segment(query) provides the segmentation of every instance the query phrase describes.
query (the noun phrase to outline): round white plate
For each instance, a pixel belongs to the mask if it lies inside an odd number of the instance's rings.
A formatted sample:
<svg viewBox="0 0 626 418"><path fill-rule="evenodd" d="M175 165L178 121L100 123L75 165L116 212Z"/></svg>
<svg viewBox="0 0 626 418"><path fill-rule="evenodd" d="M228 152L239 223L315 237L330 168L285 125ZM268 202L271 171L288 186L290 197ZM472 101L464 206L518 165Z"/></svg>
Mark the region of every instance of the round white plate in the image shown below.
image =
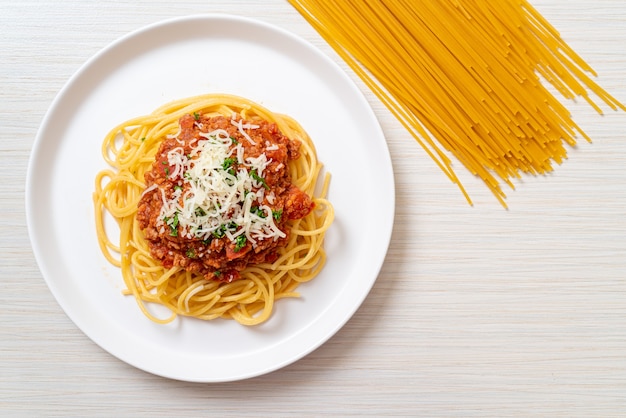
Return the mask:
<svg viewBox="0 0 626 418"><path fill-rule="evenodd" d="M111 354L136 367L161 376L187 381L220 382L248 378L278 369L305 356L335 334L357 310L375 282L385 257L393 226L395 193L392 167L384 136L371 108L354 83L334 62L308 43L283 30L258 21L226 15L205 15L175 19L155 24L125 36L95 55L72 77L53 102L40 128L28 166L26 200L28 227L34 253L47 284L65 312L87 336ZM320 159L332 176L329 198L335 206L336 220L327 234L328 263L316 279L300 287L301 298L277 301L271 320L259 326L249 328L228 320L202 321L183 317L168 325L154 324L142 314L132 297L122 296L123 283L119 270L109 265L100 252L95 233L92 199L95 174L105 166L100 153L102 139L113 126L134 116L143 115L172 100L210 92L236 94L258 102L276 112L287 113L300 122L314 140Z"/></svg>

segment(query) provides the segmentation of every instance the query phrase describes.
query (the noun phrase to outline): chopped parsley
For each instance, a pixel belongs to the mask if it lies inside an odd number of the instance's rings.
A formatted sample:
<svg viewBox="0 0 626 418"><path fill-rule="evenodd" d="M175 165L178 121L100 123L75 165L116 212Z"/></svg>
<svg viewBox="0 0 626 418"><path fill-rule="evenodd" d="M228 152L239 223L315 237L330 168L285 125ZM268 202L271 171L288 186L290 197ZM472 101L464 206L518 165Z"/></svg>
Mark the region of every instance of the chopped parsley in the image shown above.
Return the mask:
<svg viewBox="0 0 626 418"><path fill-rule="evenodd" d="M216 229L211 233L213 237L218 238L223 238L226 234L227 231L235 232L239 227L240 226L236 223L231 221L227 224L223 224L218 228Z"/></svg>
<svg viewBox="0 0 626 418"><path fill-rule="evenodd" d="M242 234L242 235L237 236L235 240L235 244L234 251L237 252L241 250L246 245L247 241L247 240L246 236Z"/></svg>
<svg viewBox="0 0 626 418"><path fill-rule="evenodd" d="M223 169L226 170L232 166L236 161L236 159L231 157L224 159L222 166Z"/></svg>
<svg viewBox="0 0 626 418"><path fill-rule="evenodd" d="M164 221L170 228L170 236L177 237L178 235L178 223L179 225L178 213L174 213L176 214L172 217L171 218L167 217L164 217Z"/></svg>
<svg viewBox="0 0 626 418"><path fill-rule="evenodd" d="M262 185L266 190L270 190L270 188L267 184L264 178L260 177L257 172L256 169L254 169L250 171L250 177L256 181L261 183Z"/></svg>
<svg viewBox="0 0 626 418"><path fill-rule="evenodd" d="M230 157L224 160L222 164L222 169L226 171L231 175L235 176L236 174L234 167L234 165L238 159Z"/></svg>
<svg viewBox="0 0 626 418"><path fill-rule="evenodd" d="M281 219L282 215L282 209L280 210L272 210L272 213L273 219L279 221Z"/></svg>
<svg viewBox="0 0 626 418"><path fill-rule="evenodd" d="M195 120L195 121L199 121L200 117L200 114L198 112L195 112L194 111L193 116Z"/></svg>
<svg viewBox="0 0 626 418"><path fill-rule="evenodd" d="M226 230L226 225L221 225L221 226L212 232L212 235L217 238L222 238L225 236Z"/></svg>
<svg viewBox="0 0 626 418"><path fill-rule="evenodd" d="M189 258L193 259L197 258L197 256L194 249L192 248L188 248L186 251L186 256Z"/></svg>
<svg viewBox="0 0 626 418"><path fill-rule="evenodd" d="M263 219L267 217L267 215L263 209L258 206L252 206L250 212L251 210L251 213L256 215Z"/></svg>

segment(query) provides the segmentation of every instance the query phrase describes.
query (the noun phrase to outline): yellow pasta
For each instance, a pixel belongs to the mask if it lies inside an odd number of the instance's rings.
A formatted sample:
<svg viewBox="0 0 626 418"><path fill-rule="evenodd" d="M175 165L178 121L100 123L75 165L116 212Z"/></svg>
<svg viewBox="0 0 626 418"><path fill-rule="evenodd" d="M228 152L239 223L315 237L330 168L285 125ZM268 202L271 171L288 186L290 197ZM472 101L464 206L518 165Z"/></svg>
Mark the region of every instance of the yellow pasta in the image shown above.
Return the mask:
<svg viewBox="0 0 626 418"><path fill-rule="evenodd" d="M471 204L471 199L455 175L448 154L455 156L471 173L481 178L505 208L503 182L514 189L512 179L520 177L522 173L543 174L552 170L554 162L560 164L567 156L565 145L574 145L578 135L591 141L572 119L568 111L544 86L542 78L553 86L566 99L582 97L600 114L603 109L591 98L592 94L615 110L626 108L591 79L597 74L561 38L558 32L525 0L443 0L419 2L408 0L288 0L292 4L389 109L453 182L457 184Z"/></svg>
<svg viewBox="0 0 626 418"><path fill-rule="evenodd" d="M329 175L321 176L322 165L317 159L314 145L308 135L297 122L288 116L274 113L249 100L234 96L218 94L209 94L175 101L156 109L153 113L129 120L112 129L102 143L102 155L111 167L98 173L93 196L97 234L102 252L110 263L120 268L126 287L125 293L134 296L144 314L155 322L166 323L181 315L207 320L218 318L234 319L245 325L254 325L266 321L272 313L274 302L281 298L298 296L296 289L300 283L313 279L324 266L326 258L323 246L324 236L334 218L333 207L326 198L329 186ZM214 116L222 115L229 118L233 115L240 115L242 119L272 121L284 135L301 142L300 157L288 163L292 183L312 198L315 208L304 218L291 221L286 247L277 249L278 257L277 261L249 266L241 272L241 278L228 283L211 280L177 266L167 268L151 256L150 249L136 218L139 200L146 189L144 174L151 169L161 142L169 135L177 135L179 119L184 115L195 113ZM119 239L113 240L105 223L106 213L115 218L119 232ZM152 303L164 306L172 312L168 317L157 317L147 306Z"/></svg>

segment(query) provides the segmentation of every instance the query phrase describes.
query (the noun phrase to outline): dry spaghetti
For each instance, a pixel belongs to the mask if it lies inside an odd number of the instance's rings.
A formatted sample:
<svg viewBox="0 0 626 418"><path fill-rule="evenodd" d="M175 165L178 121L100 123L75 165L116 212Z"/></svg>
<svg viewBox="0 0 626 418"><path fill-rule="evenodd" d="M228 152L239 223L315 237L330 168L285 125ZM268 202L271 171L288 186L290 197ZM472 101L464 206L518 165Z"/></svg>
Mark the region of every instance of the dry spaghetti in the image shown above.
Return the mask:
<svg viewBox="0 0 626 418"><path fill-rule="evenodd" d="M591 97L591 92L612 108L626 110L624 106L593 81L595 74L588 64L566 44L552 25L526 0L443 0L415 3L408 0L288 0L322 36L390 110L454 183L458 185L471 204L471 199L454 173L448 153L452 154L473 174L480 177L503 205L506 195L501 187L501 181L514 189L512 179L520 177L521 173L543 174L553 170L553 162L560 163L567 157L565 144L574 145L578 135L592 141L573 120L567 110L542 83L542 78L550 83L567 99L582 97L598 112L603 112Z"/></svg>

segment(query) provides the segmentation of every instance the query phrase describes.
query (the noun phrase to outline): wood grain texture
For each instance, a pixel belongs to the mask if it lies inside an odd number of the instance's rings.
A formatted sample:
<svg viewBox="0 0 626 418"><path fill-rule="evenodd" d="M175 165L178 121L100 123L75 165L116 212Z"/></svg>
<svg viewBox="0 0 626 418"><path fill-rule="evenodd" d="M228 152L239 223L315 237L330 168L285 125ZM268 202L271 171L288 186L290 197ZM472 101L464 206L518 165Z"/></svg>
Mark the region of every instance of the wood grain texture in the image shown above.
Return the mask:
<svg viewBox="0 0 626 418"><path fill-rule="evenodd" d="M0 14L0 191L0 306L0 415L9 416L296 416L328 414L332 416L625 416L626 408L626 114L609 111L601 117L583 103L568 103L576 121L594 139L593 145L582 142L570 152L570 159L549 176L522 179L508 196L509 211L504 210L481 183L459 168L458 173L476 203L471 206L386 110L286 1L62 1L0 1ZM386 262L369 297L349 323L331 340L304 359L271 374L244 381L217 385L169 381L134 369L101 350L78 330L63 312L47 288L31 252L24 214L24 189L28 159L39 124L58 91L81 64L106 45L130 31L165 18L207 12L221 12L253 17L275 24L304 37L339 63L362 89L383 127L393 159L397 190L396 222ZM624 103L626 99L626 3L615 0L537 0L532 2L599 74L599 83Z"/></svg>

